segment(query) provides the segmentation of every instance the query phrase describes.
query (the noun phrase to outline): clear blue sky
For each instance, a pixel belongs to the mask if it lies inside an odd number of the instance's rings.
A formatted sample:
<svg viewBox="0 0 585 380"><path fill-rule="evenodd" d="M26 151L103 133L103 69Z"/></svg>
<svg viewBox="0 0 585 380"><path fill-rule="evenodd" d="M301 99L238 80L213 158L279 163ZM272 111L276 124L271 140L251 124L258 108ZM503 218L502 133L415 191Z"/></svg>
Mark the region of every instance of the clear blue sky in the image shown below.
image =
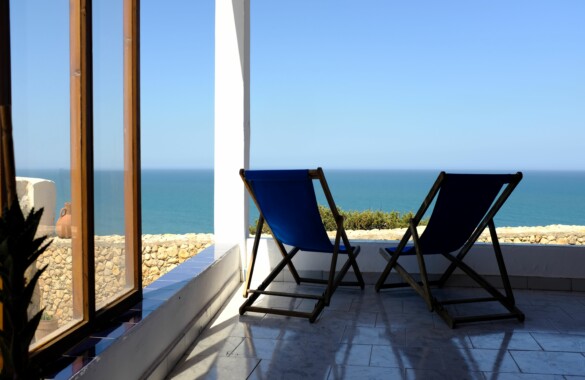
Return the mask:
<svg viewBox="0 0 585 380"><path fill-rule="evenodd" d="M545 169L585 170L585 0L472 1L304 0L251 0L251 167L296 167L410 169L481 169L516 170ZM142 129L143 168L197 168L213 166L214 0L142 1ZM17 167L67 167L69 134L68 0L11 0L13 52L13 102ZM120 167L122 163L122 31L120 2L116 0L94 1L96 149L96 168Z"/></svg>

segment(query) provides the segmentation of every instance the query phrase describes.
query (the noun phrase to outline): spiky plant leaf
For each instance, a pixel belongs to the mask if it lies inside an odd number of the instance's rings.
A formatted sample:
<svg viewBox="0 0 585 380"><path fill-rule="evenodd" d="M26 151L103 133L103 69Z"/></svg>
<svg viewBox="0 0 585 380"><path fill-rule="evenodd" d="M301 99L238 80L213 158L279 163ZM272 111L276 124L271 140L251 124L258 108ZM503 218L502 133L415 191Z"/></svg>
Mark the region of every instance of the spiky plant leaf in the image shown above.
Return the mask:
<svg viewBox="0 0 585 380"><path fill-rule="evenodd" d="M0 375L1 379L39 379L38 371L29 364L29 347L43 312L38 313L29 320L27 313L37 281L46 267L36 271L30 279L26 279L26 271L47 248L51 241L46 242L46 237L35 238L43 210L36 210L32 209L25 219L17 200L4 213L0 219L0 274L3 284L0 294L4 310L4 330L0 335L0 348L3 358L3 365Z"/></svg>
<svg viewBox="0 0 585 380"><path fill-rule="evenodd" d="M29 321L29 322L22 333L22 338L26 341L31 342L33 338L40 321L42 317L42 315L45 309L43 307L43 309L36 313ZM27 355L28 353L28 347L26 347Z"/></svg>
<svg viewBox="0 0 585 380"><path fill-rule="evenodd" d="M37 270L33 276L28 282L24 289L22 297L23 300L28 300L30 305L30 300L32 300L33 293L37 283L40 277L44 272L46 270L47 266L46 265L40 269Z"/></svg>
<svg viewBox="0 0 585 380"><path fill-rule="evenodd" d="M41 238L36 239L34 243L32 248L32 252L34 252L31 256L27 258L27 267L33 264L46 250L49 246L51 242L51 241L46 239L48 237L44 236Z"/></svg>

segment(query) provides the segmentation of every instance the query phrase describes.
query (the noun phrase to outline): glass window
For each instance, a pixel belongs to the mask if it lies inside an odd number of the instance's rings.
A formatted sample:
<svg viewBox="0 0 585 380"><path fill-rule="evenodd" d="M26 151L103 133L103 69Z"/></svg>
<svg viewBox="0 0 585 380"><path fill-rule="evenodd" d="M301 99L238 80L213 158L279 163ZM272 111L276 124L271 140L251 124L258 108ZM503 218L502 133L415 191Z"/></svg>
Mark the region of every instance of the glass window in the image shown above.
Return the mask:
<svg viewBox="0 0 585 380"><path fill-rule="evenodd" d="M123 98L124 94L123 81L123 9L118 1L107 0L93 3L93 56L94 168L94 196L95 226L94 255L95 263L96 305L98 309L118 297L133 285L131 276L125 274L133 267L126 267L126 255L130 253L125 250L124 179L124 147Z"/></svg>
<svg viewBox="0 0 585 380"><path fill-rule="evenodd" d="M21 207L25 212L43 207L44 212L38 234L50 235L52 243L36 264L37 268L47 265L47 269L39 281L30 310L30 315L44 308L43 319L31 347L34 357L42 361L60 353L50 347L63 350L89 334L102 318L109 318L127 309L141 299L140 246L140 190L139 162L138 79L137 44L124 42L138 41L136 16L130 10L136 9L134 0L97 2L94 8L80 0L49 2L26 0L11 3L12 100L17 189Z"/></svg>
<svg viewBox="0 0 585 380"><path fill-rule="evenodd" d="M33 347L80 321L83 316L81 311L75 312L73 300L73 269L80 257L80 252L74 252L71 242L71 207L71 201L69 83L69 1L61 0L50 3L26 1L11 2L12 76L14 145L17 180L17 190L21 207L26 215L32 208L44 210L38 233L50 236L53 240L49 248L38 260L36 267L49 266L38 282L29 311L30 316L44 308L43 318L33 341Z"/></svg>

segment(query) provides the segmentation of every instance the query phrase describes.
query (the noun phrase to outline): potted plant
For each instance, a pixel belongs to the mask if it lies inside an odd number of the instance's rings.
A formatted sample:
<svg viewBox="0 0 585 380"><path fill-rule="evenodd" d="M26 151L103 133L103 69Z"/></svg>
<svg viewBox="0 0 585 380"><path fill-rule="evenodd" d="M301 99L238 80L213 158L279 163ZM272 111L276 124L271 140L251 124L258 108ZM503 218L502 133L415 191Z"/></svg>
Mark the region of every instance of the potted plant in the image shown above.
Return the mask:
<svg viewBox="0 0 585 380"><path fill-rule="evenodd" d="M38 312L28 320L27 309L31 302L34 289L40 276L45 271L46 266L39 269L27 278L26 271L48 247L51 241L47 241L47 236L37 237L36 233L43 210L32 209L28 215L24 217L17 200L5 210L0 220L0 277L2 281L2 287L0 291L0 301L3 306L3 329L0 333L0 349L3 361L0 379L36 379L40 378L38 370L29 364L29 347L43 313L44 309Z"/></svg>

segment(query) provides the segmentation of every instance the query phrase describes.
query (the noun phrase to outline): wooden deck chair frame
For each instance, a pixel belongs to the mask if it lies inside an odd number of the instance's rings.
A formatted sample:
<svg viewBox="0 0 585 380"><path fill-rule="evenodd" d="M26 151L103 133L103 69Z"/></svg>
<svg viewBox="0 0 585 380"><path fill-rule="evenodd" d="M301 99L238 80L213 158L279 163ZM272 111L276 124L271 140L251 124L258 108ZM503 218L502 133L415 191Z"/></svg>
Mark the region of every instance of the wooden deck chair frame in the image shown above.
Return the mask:
<svg viewBox="0 0 585 380"><path fill-rule="evenodd" d="M247 311L308 318L311 323L315 321L325 306L329 305L332 296L337 287L341 285L348 286L358 286L363 290L364 282L356 260L360 250L360 246L351 246L343 225L343 217L339 214L330 191L322 169L318 168L313 170L308 170L308 174L311 180L318 180L321 186L337 226L334 244L331 252L332 256L327 280L313 278L301 277L292 262L293 257L301 250L294 246L288 251L283 243L271 232L275 242L282 256L281 260L259 286L255 289L250 288L257 258L262 229L266 220L255 194L246 177L246 170L240 169L240 175L249 193L253 199L260 213L256 228L256 232L252 250L247 269L244 296L248 298L240 307L239 312L241 316ZM325 291L320 295L312 294L291 293L265 290L285 267L289 268L291 274L296 283L325 284ZM261 295L308 299L315 299L315 306L311 312L257 306L253 304ZM337 260L340 253L347 254L347 260L336 275ZM358 281L341 281L351 267ZM341 253L341 243L346 249Z"/></svg>
<svg viewBox="0 0 585 380"><path fill-rule="evenodd" d="M425 213L439 192L445 178L451 174L441 172L415 216L410 220L408 229L393 252L388 249L380 250L386 257L390 254L389 261L374 287L378 293L381 289L410 286L424 299L430 311L436 311L452 329L459 324L464 323L515 318L522 322L525 317L522 311L516 307L512 289L499 242L493 218L510 195L522 178L522 173L506 175L509 179L483 218L463 245L456 251L439 253L451 263L438 281L429 281L424 257L426 252L421 252L417 227ZM504 294L463 261L469 251L486 228L489 229L493 248L504 290ZM488 293L491 297L444 300L440 301L432 295L431 286L443 287L447 281L456 269L460 269ZM509 311L504 313L465 316L452 316L445 307L446 305L496 301ZM416 279L401 266L398 261L412 236L414 246L414 253L417 259L420 273L420 280ZM405 282L401 283L385 283L390 273L394 269Z"/></svg>

